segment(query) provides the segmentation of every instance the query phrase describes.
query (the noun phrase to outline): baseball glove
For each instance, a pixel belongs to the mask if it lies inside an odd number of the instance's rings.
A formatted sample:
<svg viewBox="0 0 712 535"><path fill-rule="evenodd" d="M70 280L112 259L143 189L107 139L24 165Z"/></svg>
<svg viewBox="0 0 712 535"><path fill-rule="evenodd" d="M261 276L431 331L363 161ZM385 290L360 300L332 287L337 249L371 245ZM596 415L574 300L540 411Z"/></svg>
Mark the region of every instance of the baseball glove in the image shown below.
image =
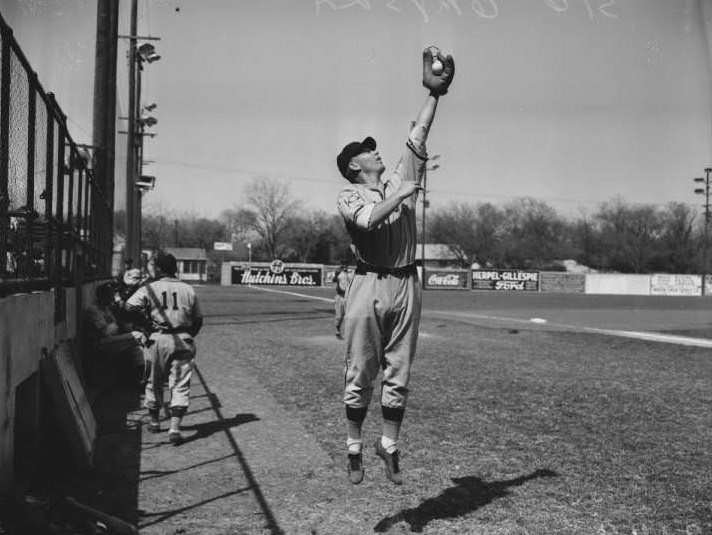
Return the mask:
<svg viewBox="0 0 712 535"><path fill-rule="evenodd" d="M423 51L423 85L433 93L437 95L443 95L447 93L449 87L453 80L455 72L455 64L452 55L443 56L439 49L437 52L437 58L442 63L443 67L441 74L435 74L432 69L433 55L432 57L431 47L426 47Z"/></svg>

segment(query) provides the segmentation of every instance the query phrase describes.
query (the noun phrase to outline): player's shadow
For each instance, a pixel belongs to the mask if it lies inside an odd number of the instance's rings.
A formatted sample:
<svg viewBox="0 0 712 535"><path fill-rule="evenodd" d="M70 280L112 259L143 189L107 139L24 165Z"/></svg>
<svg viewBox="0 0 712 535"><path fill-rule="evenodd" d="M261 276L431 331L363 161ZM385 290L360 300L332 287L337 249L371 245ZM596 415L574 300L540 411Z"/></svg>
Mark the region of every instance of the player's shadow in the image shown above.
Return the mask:
<svg viewBox="0 0 712 535"><path fill-rule="evenodd" d="M231 418L223 419L202 423L182 426L181 429L189 433L194 432L194 433L184 435L184 438L180 444L191 442L205 438L215 433L223 431L247 423L261 420L255 414L249 413L240 413Z"/></svg>
<svg viewBox="0 0 712 535"><path fill-rule="evenodd" d="M386 532L394 525L400 522L406 522L410 527L411 532L421 533L428 523L434 520L460 517L472 512L490 503L496 499L504 497L510 494L510 487L519 486L530 480L543 477L555 477L559 475L555 472L547 469L539 469L528 475L504 481L487 482L478 477L470 476L459 478L452 478L454 486L446 488L439 495L424 501L415 508L404 509L393 515L388 516L380 520L374 528L374 532Z"/></svg>

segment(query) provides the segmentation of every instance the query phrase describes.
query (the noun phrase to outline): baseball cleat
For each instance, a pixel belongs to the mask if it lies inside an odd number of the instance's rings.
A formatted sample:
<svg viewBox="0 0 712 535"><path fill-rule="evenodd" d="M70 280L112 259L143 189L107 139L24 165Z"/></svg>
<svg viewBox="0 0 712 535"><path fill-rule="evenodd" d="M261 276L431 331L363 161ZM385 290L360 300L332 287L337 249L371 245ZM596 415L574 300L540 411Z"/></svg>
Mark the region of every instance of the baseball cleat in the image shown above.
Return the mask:
<svg viewBox="0 0 712 535"><path fill-rule="evenodd" d="M361 483L364 477L364 473L363 462L361 453L354 454L348 453L348 463L347 467L350 480L353 484L357 484Z"/></svg>
<svg viewBox="0 0 712 535"><path fill-rule="evenodd" d="M161 432L161 427L160 422L156 421L152 421L148 423L147 428L149 432L153 433L157 433Z"/></svg>
<svg viewBox="0 0 712 535"><path fill-rule="evenodd" d="M157 433L161 431L160 420L160 415L159 410L154 409L150 409L149 414L150 420L147 426L149 432L153 433Z"/></svg>
<svg viewBox="0 0 712 535"><path fill-rule="evenodd" d="M400 486L403 482L399 466L399 452L397 449L393 454L389 454L382 446L380 439L377 439L374 445L377 454L384 461L386 474L387 478L393 483Z"/></svg>
<svg viewBox="0 0 712 535"><path fill-rule="evenodd" d="M183 441L183 437L181 433L177 431L170 431L169 434L169 441L174 445L180 445Z"/></svg>

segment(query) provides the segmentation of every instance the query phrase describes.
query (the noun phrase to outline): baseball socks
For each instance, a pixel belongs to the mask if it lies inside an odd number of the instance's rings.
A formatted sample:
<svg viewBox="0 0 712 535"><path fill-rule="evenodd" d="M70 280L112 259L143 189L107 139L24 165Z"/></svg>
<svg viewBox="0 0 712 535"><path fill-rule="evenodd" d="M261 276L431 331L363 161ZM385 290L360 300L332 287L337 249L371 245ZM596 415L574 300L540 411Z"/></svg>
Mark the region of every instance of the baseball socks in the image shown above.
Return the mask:
<svg viewBox="0 0 712 535"><path fill-rule="evenodd" d="M350 479L353 484L358 484L362 482L364 476L364 472L362 456L362 441L361 432L367 411L367 407L362 408L346 406L348 462L347 469Z"/></svg>
<svg viewBox="0 0 712 535"><path fill-rule="evenodd" d="M170 407L171 414L169 432L169 441L176 445L182 443L183 437L180 431L180 425L183 417L185 413L186 409L185 407Z"/></svg>

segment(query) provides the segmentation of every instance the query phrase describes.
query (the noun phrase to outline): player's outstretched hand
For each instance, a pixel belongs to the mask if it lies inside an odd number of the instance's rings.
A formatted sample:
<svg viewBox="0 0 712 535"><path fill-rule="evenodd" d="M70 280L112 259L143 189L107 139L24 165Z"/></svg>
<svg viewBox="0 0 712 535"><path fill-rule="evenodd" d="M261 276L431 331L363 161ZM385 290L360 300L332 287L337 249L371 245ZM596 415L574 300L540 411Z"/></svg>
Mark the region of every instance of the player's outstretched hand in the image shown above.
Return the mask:
<svg viewBox="0 0 712 535"><path fill-rule="evenodd" d="M446 94L454 78L455 72L455 67L454 58L450 55L445 56L438 50L436 56L442 65L442 71L437 75L433 70L433 56L431 51L432 47L426 47L423 51L423 86L430 90L432 94L441 95Z"/></svg>
<svg viewBox="0 0 712 535"><path fill-rule="evenodd" d="M421 191L424 189L422 185L416 182L408 181L403 181L400 185L396 193L401 199L405 199L417 192Z"/></svg>

